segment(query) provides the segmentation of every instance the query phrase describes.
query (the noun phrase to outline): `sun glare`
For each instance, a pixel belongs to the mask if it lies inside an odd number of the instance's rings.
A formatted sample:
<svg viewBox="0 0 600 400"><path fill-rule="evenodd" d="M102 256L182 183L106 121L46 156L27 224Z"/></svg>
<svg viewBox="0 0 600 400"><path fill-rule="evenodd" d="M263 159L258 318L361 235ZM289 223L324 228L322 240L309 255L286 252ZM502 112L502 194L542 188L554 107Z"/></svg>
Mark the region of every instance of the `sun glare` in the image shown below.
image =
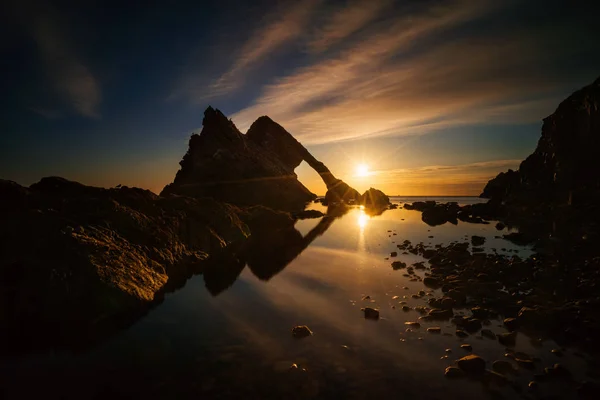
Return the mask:
<svg viewBox="0 0 600 400"><path fill-rule="evenodd" d="M369 175L369 168L367 164L361 163L356 166L355 172L356 176L361 177L365 177Z"/></svg>

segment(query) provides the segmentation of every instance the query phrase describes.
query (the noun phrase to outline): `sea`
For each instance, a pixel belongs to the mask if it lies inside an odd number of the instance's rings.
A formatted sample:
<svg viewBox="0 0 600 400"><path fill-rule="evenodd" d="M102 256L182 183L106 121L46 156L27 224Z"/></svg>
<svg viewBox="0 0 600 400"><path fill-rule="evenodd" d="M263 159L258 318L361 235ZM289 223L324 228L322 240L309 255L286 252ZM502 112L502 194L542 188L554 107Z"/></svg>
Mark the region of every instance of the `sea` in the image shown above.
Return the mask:
<svg viewBox="0 0 600 400"><path fill-rule="evenodd" d="M453 380L444 377L445 368L469 353L460 345L470 344L474 352L488 361L505 360L506 349L497 342L474 335L459 339L451 322L434 323L422 322L420 328L407 328L404 322L419 321L417 311L402 311L402 305L413 307L426 304L429 297L413 298L424 286L390 267L394 259L410 264L424 260L419 255L403 254L390 258L399 243L408 240L414 244L444 245L468 240L474 235L486 237L484 251L525 258L532 254L532 248L512 244L501 236L509 230L496 228L494 224L449 223L433 227L422 222L420 212L398 208L372 217L358 206L346 214L326 225L319 219L299 220L295 227L305 244L289 263L271 269L273 253L288 251L283 244L256 258L227 284L217 288L202 274L191 277L182 288L167 295L163 301L127 326L84 348L62 348L16 358L0 358L0 397L7 399L41 398L46 399L158 398L179 399L263 398L344 399L414 398L423 399L455 399L520 398L527 393L531 373L511 376L512 384L499 387L471 379ZM550 366L557 360L550 350L559 346L551 341L540 342L519 332L515 350L531 354ZM440 202L454 201L461 205L478 203L484 200L474 197L391 197L393 203L433 200ZM560 362L572 371L584 371L585 360L573 349L563 349ZM305 324L314 334L301 340L292 336L292 327ZM364 306L380 309L380 320L366 320L361 310ZM539 388L532 398L561 394L561 388ZM501 320L492 320L488 328L498 333L505 331ZM428 334L425 328L439 324L443 334ZM321 204L313 203L310 208L326 211ZM437 289L432 295L441 296Z"/></svg>

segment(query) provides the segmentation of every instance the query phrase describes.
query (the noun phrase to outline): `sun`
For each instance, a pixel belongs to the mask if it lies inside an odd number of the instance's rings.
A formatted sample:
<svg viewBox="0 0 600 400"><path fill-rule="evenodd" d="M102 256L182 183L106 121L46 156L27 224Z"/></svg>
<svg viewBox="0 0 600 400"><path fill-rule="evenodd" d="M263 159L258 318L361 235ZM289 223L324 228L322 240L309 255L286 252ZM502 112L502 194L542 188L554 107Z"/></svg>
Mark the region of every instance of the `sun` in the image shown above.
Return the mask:
<svg viewBox="0 0 600 400"><path fill-rule="evenodd" d="M361 177L365 177L369 175L369 166L363 163L356 165L355 172L356 176Z"/></svg>

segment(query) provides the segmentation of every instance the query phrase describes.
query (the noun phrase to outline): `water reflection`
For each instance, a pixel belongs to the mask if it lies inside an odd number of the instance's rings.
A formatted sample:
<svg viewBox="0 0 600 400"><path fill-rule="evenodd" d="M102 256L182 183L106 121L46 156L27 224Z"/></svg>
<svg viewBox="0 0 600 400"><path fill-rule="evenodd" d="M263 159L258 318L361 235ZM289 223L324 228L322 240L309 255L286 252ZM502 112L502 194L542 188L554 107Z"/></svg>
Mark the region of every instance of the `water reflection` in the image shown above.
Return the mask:
<svg viewBox="0 0 600 400"><path fill-rule="evenodd" d="M254 275L261 280L267 281L280 272L297 257L318 237L322 235L328 230L335 220L348 212L349 208L329 208L327 214L321 219L317 225L304 236L293 226L282 229L273 230L266 227L255 234L239 250L222 254L212 260L204 272L204 278L206 287L213 296L217 296L232 285L247 265Z"/></svg>
<svg viewBox="0 0 600 400"><path fill-rule="evenodd" d="M361 205L357 218L357 223L360 228L361 232L363 232L370 218L365 212L363 207Z"/></svg>

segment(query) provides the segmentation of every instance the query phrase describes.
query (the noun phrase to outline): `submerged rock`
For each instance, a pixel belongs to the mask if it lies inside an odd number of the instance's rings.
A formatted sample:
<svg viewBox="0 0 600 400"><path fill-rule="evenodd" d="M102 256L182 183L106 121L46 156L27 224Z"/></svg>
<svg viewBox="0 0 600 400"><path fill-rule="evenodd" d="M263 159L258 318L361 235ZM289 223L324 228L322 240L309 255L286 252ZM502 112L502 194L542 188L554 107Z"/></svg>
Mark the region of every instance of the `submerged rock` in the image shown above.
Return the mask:
<svg viewBox="0 0 600 400"><path fill-rule="evenodd" d="M368 307L366 307L361 309L361 311L363 311L365 319L367 319L378 320L380 316L379 310Z"/></svg>
<svg viewBox="0 0 600 400"><path fill-rule="evenodd" d="M302 338L307 337L312 335L314 333L305 325L301 325L303 326L296 326L292 328L292 335L296 338Z"/></svg>

